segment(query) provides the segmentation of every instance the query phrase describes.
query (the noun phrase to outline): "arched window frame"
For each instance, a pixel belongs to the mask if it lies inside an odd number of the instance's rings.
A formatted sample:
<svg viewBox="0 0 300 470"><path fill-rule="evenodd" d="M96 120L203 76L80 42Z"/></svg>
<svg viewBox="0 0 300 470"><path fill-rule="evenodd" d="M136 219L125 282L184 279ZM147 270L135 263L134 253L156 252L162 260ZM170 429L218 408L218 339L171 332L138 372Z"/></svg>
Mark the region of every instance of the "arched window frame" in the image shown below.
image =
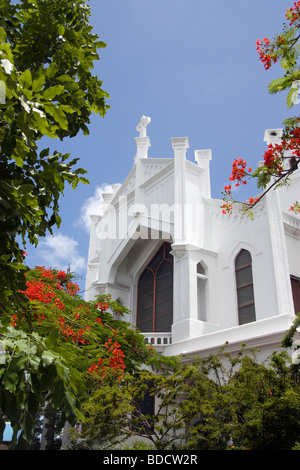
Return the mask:
<svg viewBox="0 0 300 470"><path fill-rule="evenodd" d="M139 277L137 285L137 298L136 321L137 327L143 332L166 332L171 331L171 326L173 322L173 260L171 254L170 256L171 247L170 243L164 242L156 252L142 272ZM158 275L160 269L164 263L169 263L171 270L171 278L172 276L170 293L168 297L170 310L164 314L162 316L168 316L167 321L168 326L165 330L157 327L158 320L161 316L157 315L157 309L158 291L159 293L158 284L159 280ZM146 321L145 319L141 320L140 315L140 307L139 303L140 299L140 293L141 289L140 282L146 272L148 275L151 271L153 278L153 291L152 304L149 298L149 304L147 308L152 308L152 330L148 327L144 328L142 323ZM159 255L161 250L163 250L162 258L154 269L151 267ZM151 296L151 291L146 295Z"/></svg>
<svg viewBox="0 0 300 470"><path fill-rule="evenodd" d="M235 268L236 290L237 295L238 315L239 325L241 325L255 321L256 321L255 305L254 290L253 277L252 264L252 260L251 253L245 249L241 249L237 255L235 259ZM242 256L246 257L246 261L242 265L238 264L241 262ZM242 299L243 296L247 298ZM247 313L246 308L248 311Z"/></svg>

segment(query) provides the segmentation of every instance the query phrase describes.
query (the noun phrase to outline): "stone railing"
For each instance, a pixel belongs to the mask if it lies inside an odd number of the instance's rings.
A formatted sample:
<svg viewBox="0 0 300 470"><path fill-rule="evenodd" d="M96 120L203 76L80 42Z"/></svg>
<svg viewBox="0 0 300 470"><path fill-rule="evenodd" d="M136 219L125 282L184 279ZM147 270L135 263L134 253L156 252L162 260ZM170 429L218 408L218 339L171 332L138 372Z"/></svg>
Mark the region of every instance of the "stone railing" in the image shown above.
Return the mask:
<svg viewBox="0 0 300 470"><path fill-rule="evenodd" d="M154 332L150 332L148 333L143 333L146 342L150 344L154 347L163 347L168 345L172 343L172 339L171 332L165 332L160 333Z"/></svg>

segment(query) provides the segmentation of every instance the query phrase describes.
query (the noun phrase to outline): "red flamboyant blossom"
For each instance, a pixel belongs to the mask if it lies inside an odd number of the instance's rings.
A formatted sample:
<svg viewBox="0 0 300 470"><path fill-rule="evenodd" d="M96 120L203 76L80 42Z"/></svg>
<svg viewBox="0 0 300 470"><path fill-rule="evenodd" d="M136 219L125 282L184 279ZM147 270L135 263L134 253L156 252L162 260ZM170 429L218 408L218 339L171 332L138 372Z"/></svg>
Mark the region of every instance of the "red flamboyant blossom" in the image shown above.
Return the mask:
<svg viewBox="0 0 300 470"><path fill-rule="evenodd" d="M222 208L222 213L225 214L231 214L232 212L232 205L229 203L227 202L221 206Z"/></svg>
<svg viewBox="0 0 300 470"><path fill-rule="evenodd" d="M98 302L96 306L96 308L97 308L103 312L107 311L108 307L108 303L106 302Z"/></svg>
<svg viewBox="0 0 300 470"><path fill-rule="evenodd" d="M295 127L290 129L288 135L282 139L280 144L269 144L267 150L264 155L264 164L268 171L269 171L275 175L281 175L283 171L283 162L285 158L292 158L296 159L295 164L297 164L300 157L300 128Z"/></svg>
<svg viewBox="0 0 300 470"><path fill-rule="evenodd" d="M260 58L260 59L263 63L266 70L270 68L272 64L272 62L277 62L277 56L272 52L272 48L269 47L270 43L269 39L268 38L264 38L263 40L258 39L256 43L257 49L258 54L259 52Z"/></svg>
<svg viewBox="0 0 300 470"><path fill-rule="evenodd" d="M98 379L103 380L110 378L114 380L121 380L125 370L125 356L121 346L117 340L119 331L111 325L107 325L105 312L110 308L114 309L107 296L97 303L96 308L86 303L80 304L73 298L77 293L79 289L78 285L72 282L69 275L62 271L47 269L43 266L38 266L27 275L26 290L22 291L30 301L30 307L11 316L11 325L17 328L21 321L29 321L31 329L37 325L47 325L52 324L57 326L65 341L75 343L76 347L97 343L97 351L101 350L102 357L87 370L91 373L96 374ZM105 336L110 338L106 341L101 338ZM101 337L99 341L99 332Z"/></svg>
<svg viewBox="0 0 300 470"><path fill-rule="evenodd" d="M116 341L114 341L110 338L106 343L105 341L105 346L110 354L107 360L105 360L101 357L98 361L98 364L93 363L88 370L89 373L94 374L98 377L103 381L112 374L117 376L120 381L125 370L124 357L125 357L120 344Z"/></svg>
<svg viewBox="0 0 300 470"><path fill-rule="evenodd" d="M289 211L291 211L295 213L296 214L300 214L300 205L297 201L295 204L290 206Z"/></svg>
<svg viewBox="0 0 300 470"><path fill-rule="evenodd" d="M232 173L230 177L229 178L230 181L236 181L235 185L236 187L240 185L241 183L246 184L248 183L243 179L247 176L248 172L250 173L253 170L250 168L247 169L247 162L240 158L234 160L232 167ZM225 186L225 192L230 193L231 191L231 185L227 186Z"/></svg>
<svg viewBox="0 0 300 470"><path fill-rule="evenodd" d="M293 25L300 17L300 1L296 2L294 2L294 6L286 9L286 18L291 22L288 24Z"/></svg>

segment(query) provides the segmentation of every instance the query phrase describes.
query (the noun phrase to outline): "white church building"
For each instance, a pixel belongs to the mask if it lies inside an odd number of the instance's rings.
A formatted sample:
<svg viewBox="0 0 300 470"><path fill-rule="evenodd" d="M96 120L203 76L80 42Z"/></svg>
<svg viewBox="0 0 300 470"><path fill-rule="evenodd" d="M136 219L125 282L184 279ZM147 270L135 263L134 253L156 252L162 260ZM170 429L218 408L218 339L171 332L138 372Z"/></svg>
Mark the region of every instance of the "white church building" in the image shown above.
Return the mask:
<svg viewBox="0 0 300 470"><path fill-rule="evenodd" d="M102 216L92 216L86 283L86 301L100 294L111 294L112 300L118 300L131 311L130 322L142 332L147 340L165 355L201 356L216 352L228 341L227 351L239 351L242 344L259 349L263 355L267 355L279 346L282 338L293 322L296 312L300 311L300 218L289 211L289 206L299 198L300 169L293 173L289 187L269 191L253 210L254 218L242 216L238 208L233 208L232 214L222 214L221 206L223 201L211 198L210 173L211 150L194 150L195 164L185 158L189 147L188 138L172 138L173 158L148 158L150 140L146 133L150 118L143 115L137 129L139 136L135 138L137 151L132 169L122 185L114 185L112 193L104 194L105 208ZM265 130L265 144L280 139L280 130Z"/></svg>

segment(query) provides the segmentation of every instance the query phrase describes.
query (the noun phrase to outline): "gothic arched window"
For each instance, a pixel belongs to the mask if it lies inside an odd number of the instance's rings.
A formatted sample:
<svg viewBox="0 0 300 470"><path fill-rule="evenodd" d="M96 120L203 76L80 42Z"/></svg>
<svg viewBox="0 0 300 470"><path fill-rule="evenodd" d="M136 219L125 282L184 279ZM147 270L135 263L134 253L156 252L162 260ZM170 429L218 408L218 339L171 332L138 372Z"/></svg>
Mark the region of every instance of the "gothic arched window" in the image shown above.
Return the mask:
<svg viewBox="0 0 300 470"><path fill-rule="evenodd" d="M252 270L252 263L251 254L246 250L242 249L236 258L235 263L236 282L237 292L239 325L252 322L256 320L255 310L254 295L253 281Z"/></svg>
<svg viewBox="0 0 300 470"><path fill-rule="evenodd" d="M137 308L137 326L141 332L167 332L171 331L171 327L173 320L173 258L171 254L171 245L165 241L140 276L138 283Z"/></svg>

